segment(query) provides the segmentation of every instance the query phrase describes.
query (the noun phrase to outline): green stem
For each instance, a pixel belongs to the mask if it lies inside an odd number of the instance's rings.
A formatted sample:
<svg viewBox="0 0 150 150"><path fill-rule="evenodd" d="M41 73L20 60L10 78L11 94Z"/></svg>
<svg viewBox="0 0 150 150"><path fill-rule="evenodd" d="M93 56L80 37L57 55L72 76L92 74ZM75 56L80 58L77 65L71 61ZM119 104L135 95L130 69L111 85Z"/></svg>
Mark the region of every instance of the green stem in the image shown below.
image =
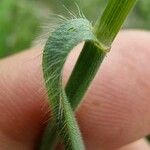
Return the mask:
<svg viewBox="0 0 150 150"><path fill-rule="evenodd" d="M86 42L84 47L72 73L66 87L66 93L74 110L76 109L76 108L80 103L86 91L94 77L98 69L104 58L106 53L105 52L110 49L109 48L120 29L123 23L133 6L136 1L137 0L110 0L101 18L98 19L95 25L94 30L95 33L101 45L101 51L99 51L100 55L96 50L93 50L92 45L88 42Z"/></svg>
<svg viewBox="0 0 150 150"><path fill-rule="evenodd" d="M130 11L133 7L136 1L137 0L110 0L102 16L97 21L95 25L95 33L100 42L101 43L106 46L109 47L110 47L113 41L120 29L125 20L128 15Z"/></svg>
<svg viewBox="0 0 150 150"><path fill-rule="evenodd" d="M81 53L74 69L67 84L66 89L66 93L69 100L74 111L80 103L91 82L95 76L96 73L106 54L105 50L102 50L98 48L100 47L95 47L95 43L90 42L86 42L86 43ZM94 47L94 51L93 49Z"/></svg>

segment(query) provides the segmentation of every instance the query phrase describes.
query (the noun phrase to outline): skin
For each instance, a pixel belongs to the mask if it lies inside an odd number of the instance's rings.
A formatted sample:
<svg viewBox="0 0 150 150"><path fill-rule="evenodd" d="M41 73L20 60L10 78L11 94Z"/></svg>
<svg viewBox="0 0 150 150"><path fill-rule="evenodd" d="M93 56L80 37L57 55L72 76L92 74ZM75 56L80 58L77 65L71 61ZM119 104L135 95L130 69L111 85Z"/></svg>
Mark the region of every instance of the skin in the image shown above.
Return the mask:
<svg viewBox="0 0 150 150"><path fill-rule="evenodd" d="M88 150L100 150L100 148L107 150L149 150L150 148L148 143L143 139L141 139L150 133L150 99L149 101L150 93L150 66L149 68L150 60L150 33L143 31L123 31L118 36L113 44L112 49L103 63L101 68L84 98L84 102L80 106L76 112L78 121ZM35 49L28 50L22 53L0 60L0 150L34 150L37 142L40 138L41 134L50 114L50 110L47 105L47 102L42 75L41 61L42 53L41 48L33 48ZM81 48L81 44L71 53L64 70L64 81L66 82Z"/></svg>

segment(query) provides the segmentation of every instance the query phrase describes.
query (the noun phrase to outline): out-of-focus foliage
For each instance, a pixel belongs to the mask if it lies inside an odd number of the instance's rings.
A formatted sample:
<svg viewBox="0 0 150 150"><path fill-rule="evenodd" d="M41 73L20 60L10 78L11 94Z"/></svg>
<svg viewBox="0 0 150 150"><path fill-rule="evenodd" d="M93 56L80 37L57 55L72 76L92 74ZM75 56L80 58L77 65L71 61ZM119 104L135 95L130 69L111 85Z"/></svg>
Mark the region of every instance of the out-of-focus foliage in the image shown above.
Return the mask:
<svg viewBox="0 0 150 150"><path fill-rule="evenodd" d="M94 20L101 14L104 9L108 1L109 0L42 0L46 3L51 6L51 10L52 9L54 13L63 13L63 15L68 15L68 13L65 7L66 7L70 10L76 13L77 13L77 9L76 4L78 5L83 12L83 13L89 18L87 19Z"/></svg>
<svg viewBox="0 0 150 150"><path fill-rule="evenodd" d="M150 0L138 0L136 5L134 9L128 18L125 27L128 28L135 28L150 29ZM83 11L86 16L92 21L95 21L99 15L104 9L108 1L109 0L76 0L76 1L80 7ZM63 3L65 5L72 10L76 9L75 8L75 4L74 0L49 0L49 2L53 7L56 12L61 12L65 9L62 6Z"/></svg>
<svg viewBox="0 0 150 150"><path fill-rule="evenodd" d="M42 15L43 7L45 12L51 11L54 13L58 13L63 15L67 15L68 13L63 6L64 5L71 10L77 13L77 8L75 3L76 1L80 8L81 9L88 19L94 22L100 14L104 9L108 1L109 0L0 0L0 57L3 57L21 50L30 47L32 42L38 34L38 31L40 31L40 25L42 21L41 20L48 17L48 13L45 13L45 16ZM133 11L130 15L126 23L125 27L128 28L133 28L150 29L150 0L138 0L136 5Z"/></svg>
<svg viewBox="0 0 150 150"><path fill-rule="evenodd" d="M36 35L39 29L40 21L38 14L38 10L36 7L32 7L34 6L34 3L32 2L20 0L1 0L0 3L0 57L4 57L5 56L16 52L26 48L30 46L32 41Z"/></svg>
<svg viewBox="0 0 150 150"><path fill-rule="evenodd" d="M146 29L150 30L150 0L138 0L137 3L136 8L135 6L134 12L130 15L128 23L128 26L133 28L137 28Z"/></svg>

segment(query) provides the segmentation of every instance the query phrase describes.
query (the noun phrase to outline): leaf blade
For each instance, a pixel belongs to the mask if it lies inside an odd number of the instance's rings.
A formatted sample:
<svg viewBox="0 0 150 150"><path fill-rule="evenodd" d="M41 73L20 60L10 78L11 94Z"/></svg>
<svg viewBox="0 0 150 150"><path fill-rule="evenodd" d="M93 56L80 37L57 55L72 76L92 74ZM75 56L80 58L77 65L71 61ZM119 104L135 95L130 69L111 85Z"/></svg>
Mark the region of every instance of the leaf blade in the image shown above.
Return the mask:
<svg viewBox="0 0 150 150"><path fill-rule="evenodd" d="M43 56L43 67L44 77L48 93L49 100L51 107L53 115L53 121L57 128L57 132L63 140L65 144L66 149L80 150L84 149L84 146L76 120L74 116L72 108L69 102L64 88L62 85L62 73L63 67L68 55L73 48L74 47L81 42L86 40L96 42L97 40L93 33L92 26L86 19L79 18L81 19L75 19L67 21L56 30L54 31L48 40L46 45L45 48Z"/></svg>

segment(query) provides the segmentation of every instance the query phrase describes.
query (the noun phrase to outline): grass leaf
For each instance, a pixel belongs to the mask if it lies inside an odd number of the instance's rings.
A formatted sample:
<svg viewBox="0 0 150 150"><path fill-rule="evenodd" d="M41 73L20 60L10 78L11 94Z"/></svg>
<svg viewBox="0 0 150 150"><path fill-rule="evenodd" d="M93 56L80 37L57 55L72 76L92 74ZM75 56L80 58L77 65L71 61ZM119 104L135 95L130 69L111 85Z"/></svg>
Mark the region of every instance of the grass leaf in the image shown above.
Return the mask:
<svg viewBox="0 0 150 150"><path fill-rule="evenodd" d="M76 120L73 112L80 103L83 97L95 75L99 67L110 48L113 41L120 29L126 17L134 4L136 0L110 0L101 18L97 22L94 28L86 18L73 19L69 20L60 25L52 34L49 38L44 49L43 56L43 69L44 77L50 104L52 109L53 117L51 121L48 125L43 136L43 140L41 142L39 146L39 150L54 149L56 143L58 139L62 139L65 149L72 150L83 150L85 149L80 131ZM85 44L73 71L67 84L66 88L63 87L62 82L62 75L63 67L68 55L73 48L82 41L85 41ZM47 142L50 140L50 143Z"/></svg>

